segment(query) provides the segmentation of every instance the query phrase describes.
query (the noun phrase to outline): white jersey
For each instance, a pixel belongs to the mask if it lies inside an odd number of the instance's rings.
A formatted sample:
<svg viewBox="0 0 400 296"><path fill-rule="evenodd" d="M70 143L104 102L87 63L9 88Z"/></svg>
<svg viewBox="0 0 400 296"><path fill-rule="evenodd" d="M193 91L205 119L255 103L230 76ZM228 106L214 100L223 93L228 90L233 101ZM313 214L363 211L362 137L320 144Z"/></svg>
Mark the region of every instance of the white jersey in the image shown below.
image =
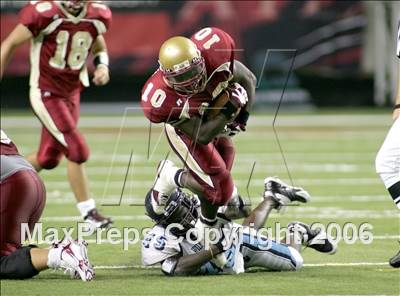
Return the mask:
<svg viewBox="0 0 400 296"><path fill-rule="evenodd" d="M235 223L230 222L224 225L225 228L240 228L242 234L235 239L231 249L227 250L225 254L227 261L226 265L221 269L211 261L204 264L197 273L200 274L211 274L224 273L235 274L242 273L247 268L258 266L274 270L299 270L302 266L303 260L299 252L289 246L275 242L264 237L260 240L254 238L253 232L248 228ZM168 274L175 264L177 258L193 254L204 250L202 243L194 243L183 238L180 240L176 237L172 235L167 235L164 227L156 225L146 234L142 242L142 264L146 266L160 264L163 271ZM264 248L268 243L271 248Z"/></svg>
<svg viewBox="0 0 400 296"><path fill-rule="evenodd" d="M201 242L188 240L182 237L181 240L171 234L168 235L165 228L156 224L146 235L142 242L142 264L148 266L160 263L164 271L168 270L169 258L186 256L194 254L204 250L204 246ZM212 274L223 273L236 274L244 272L243 254L240 252L241 240L235 240L230 249L224 252L227 260L227 262L223 268L220 268L211 261L204 264L197 273L199 274ZM241 227L239 224L229 223L224 226L226 228Z"/></svg>

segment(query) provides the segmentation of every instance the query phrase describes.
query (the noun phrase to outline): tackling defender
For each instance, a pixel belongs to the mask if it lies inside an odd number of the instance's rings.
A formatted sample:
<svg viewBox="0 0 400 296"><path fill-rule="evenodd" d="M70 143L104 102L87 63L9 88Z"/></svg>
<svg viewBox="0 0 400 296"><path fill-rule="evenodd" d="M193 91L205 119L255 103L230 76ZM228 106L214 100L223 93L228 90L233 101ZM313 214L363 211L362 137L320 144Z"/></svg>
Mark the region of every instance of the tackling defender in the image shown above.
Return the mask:
<svg viewBox="0 0 400 296"><path fill-rule="evenodd" d="M398 85L397 96L393 113L393 117L394 123L387 135L386 138L379 151L376 158L376 171L377 171L390 194L396 206L400 209L400 68L398 74ZM391 258L389 262L392 267L399 268L400 266L400 250L395 256ZM397 35L397 57L400 57L400 22Z"/></svg>
<svg viewBox="0 0 400 296"><path fill-rule="evenodd" d="M219 207L228 203L231 199L238 203L243 202L238 194L231 175L235 152L231 136L245 129L255 92L256 78L250 70L235 58L235 45L230 35L220 29L208 27L197 32L190 38L178 36L171 38L164 42L159 51L159 68L148 80L142 90L141 106L146 117L153 123L165 123L166 136L171 147L184 164L185 170L180 169L168 160L162 161L159 165L157 178L151 194L155 211L162 212L167 199L176 187L186 187L201 198L201 209L200 220L204 225L213 226L217 224L216 215ZM249 214L243 209L242 216ZM209 110L209 106L215 106L214 110Z"/></svg>
<svg viewBox="0 0 400 296"><path fill-rule="evenodd" d="M337 247L328 240L326 234L320 230L313 230L307 225L301 222L292 222L288 224L289 236L289 245L270 240L264 236L257 236L255 232L264 226L270 212L297 199L293 197L304 194L305 190L288 186L278 179L269 177L265 181L265 188L263 201L254 209L241 225L232 222L223 215L218 215L219 219L224 220L223 228L225 235L215 244L211 244L208 249L196 238L198 234L196 227L198 216L197 201L178 189L173 192L168 201L163 214L158 214L153 211L150 201L146 202L146 209L149 216L157 223L147 234L142 242L142 263L147 266L161 264L161 269L165 275L186 275L227 273L234 274L242 273L247 269L253 267L261 267L281 271L293 271L301 269L304 260L300 254L301 246L306 246L323 253L332 254L336 252ZM223 252L227 260L222 266L216 257ZM167 232L168 225L177 224ZM242 230L242 236L235 234Z"/></svg>
<svg viewBox="0 0 400 296"><path fill-rule="evenodd" d="M89 53L93 54L96 67L94 74L93 83L99 86L107 84L109 79L107 47L103 35L110 26L112 15L108 7L102 4L89 1L76 0L72 1L31 1L20 11L20 22L5 40L1 43L1 67L0 76L2 77L7 63L9 62L15 49L30 39L31 45L30 101L34 112L43 125L39 149L36 153L28 156L29 161L38 172L44 169L51 169L56 168L64 154L68 160L67 167L68 178L72 189L78 202L77 206L84 220L96 227L105 227L111 223L111 219L100 215L96 209L95 202L90 196L88 182L84 164L89 156L89 149L83 136L79 131L77 127L80 105L80 93L84 86L89 86L89 82L86 63Z"/></svg>
<svg viewBox="0 0 400 296"><path fill-rule="evenodd" d="M94 277L94 272L87 255L87 244L83 242L77 242L67 239L54 245L48 249L39 248L35 246L21 247L21 223L28 223L31 232L40 217L44 207L46 197L44 184L34 169L18 152L17 148L1 129L0 149L1 159L1 180L0 184L1 198L0 210L1 214L0 245L0 279L25 279L33 277L46 268L63 269L72 275L85 281L89 281Z"/></svg>

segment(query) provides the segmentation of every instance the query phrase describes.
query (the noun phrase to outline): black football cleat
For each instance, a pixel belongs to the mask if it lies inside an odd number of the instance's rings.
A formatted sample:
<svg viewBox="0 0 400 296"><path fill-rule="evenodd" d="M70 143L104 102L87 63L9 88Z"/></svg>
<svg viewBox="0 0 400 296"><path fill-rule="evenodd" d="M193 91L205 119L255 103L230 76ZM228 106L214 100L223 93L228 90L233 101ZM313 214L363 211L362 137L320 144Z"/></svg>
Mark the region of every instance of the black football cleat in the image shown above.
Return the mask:
<svg viewBox="0 0 400 296"><path fill-rule="evenodd" d="M389 260L389 264L393 267L395 268L399 268L400 266L400 250L398 253Z"/></svg>
<svg viewBox="0 0 400 296"><path fill-rule="evenodd" d="M106 228L112 224L114 222L110 219L112 218L102 216L97 210L98 209L92 209L92 210L88 212L88 214L84 217L84 221L90 224L91 227L98 228Z"/></svg>
<svg viewBox="0 0 400 296"><path fill-rule="evenodd" d="M290 233L296 234L300 235L301 239L302 245L312 248L321 253L326 253L331 255L336 253L337 249L337 245L329 241L326 233L320 229L313 229L308 225L304 223L300 222L290 222L287 227Z"/></svg>
<svg viewBox="0 0 400 296"><path fill-rule="evenodd" d="M228 218L232 220L238 219L245 218L249 216L251 212L251 201L249 200L247 201L243 199L240 195L237 195L237 196L231 199L226 206L221 207L222 209L222 213Z"/></svg>
<svg viewBox="0 0 400 296"><path fill-rule="evenodd" d="M302 188L298 187L293 187L285 183L279 179L275 177L267 177L264 181L265 189L264 194L264 198L268 197L272 197L276 201L278 205L277 205L276 209L279 210L284 206L292 202L296 202L297 201L303 203L307 203L311 198L308 192Z"/></svg>

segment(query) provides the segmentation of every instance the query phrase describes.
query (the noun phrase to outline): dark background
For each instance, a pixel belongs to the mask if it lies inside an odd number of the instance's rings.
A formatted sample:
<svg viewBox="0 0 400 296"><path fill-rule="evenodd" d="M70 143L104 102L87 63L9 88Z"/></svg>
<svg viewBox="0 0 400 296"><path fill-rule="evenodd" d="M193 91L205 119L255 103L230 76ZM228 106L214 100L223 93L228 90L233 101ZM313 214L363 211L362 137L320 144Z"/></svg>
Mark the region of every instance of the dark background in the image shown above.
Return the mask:
<svg viewBox="0 0 400 296"><path fill-rule="evenodd" d="M362 72L361 65L363 50L363 37L366 21L363 5L360 1L111 1L107 1L113 12L113 24L106 36L110 54L111 83L103 88L91 87L83 92L82 102L139 102L141 88L147 78L157 67L157 54L160 46L164 40L174 35L189 35L206 26L217 26L231 34L239 50L237 57L252 69L258 78L257 103L261 106L265 106L278 100L289 71L290 75L284 102L288 104L326 106L356 106L373 104L373 81L370 75ZM29 44L16 52L1 83L1 108L28 107ZM27 1L1 1L1 35L2 41L18 22L18 11Z"/></svg>

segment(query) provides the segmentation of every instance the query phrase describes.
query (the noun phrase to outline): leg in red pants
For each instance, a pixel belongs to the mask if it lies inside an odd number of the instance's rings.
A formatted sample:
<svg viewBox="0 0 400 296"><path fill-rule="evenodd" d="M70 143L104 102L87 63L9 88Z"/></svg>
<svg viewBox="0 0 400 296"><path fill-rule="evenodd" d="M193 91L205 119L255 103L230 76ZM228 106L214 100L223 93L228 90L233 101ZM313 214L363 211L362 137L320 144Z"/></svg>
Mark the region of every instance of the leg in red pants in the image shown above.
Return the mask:
<svg viewBox="0 0 400 296"><path fill-rule="evenodd" d="M0 256L7 256L16 250L21 247L21 223L28 223L30 229L33 229L34 225L39 219L45 205L45 187L36 172L29 170L24 170L16 173L7 178L0 183L1 198L0 199L0 211L1 215L0 228Z"/></svg>

